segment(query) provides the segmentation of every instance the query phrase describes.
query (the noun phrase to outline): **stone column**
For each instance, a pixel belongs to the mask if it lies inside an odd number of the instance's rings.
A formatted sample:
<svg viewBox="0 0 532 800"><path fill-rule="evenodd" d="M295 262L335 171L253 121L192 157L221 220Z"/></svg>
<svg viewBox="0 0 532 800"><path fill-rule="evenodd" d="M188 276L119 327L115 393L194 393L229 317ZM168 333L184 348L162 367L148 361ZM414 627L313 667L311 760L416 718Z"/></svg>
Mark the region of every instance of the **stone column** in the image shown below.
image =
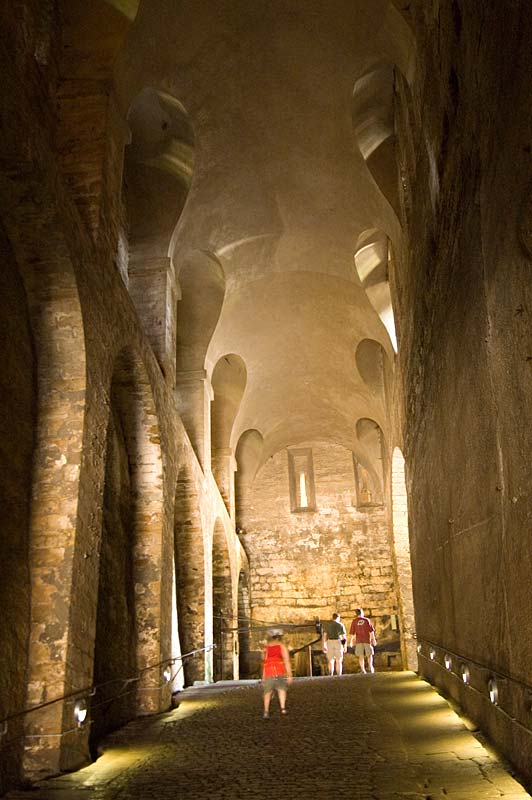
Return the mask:
<svg viewBox="0 0 532 800"><path fill-rule="evenodd" d="M212 454L212 473L232 521L235 522L235 504L234 477L237 467L236 461L231 448L217 448Z"/></svg>
<svg viewBox="0 0 532 800"><path fill-rule="evenodd" d="M145 332L149 340L166 379L170 386L175 386L176 378L176 307L181 295L172 260L168 257L130 259L129 263L129 291Z"/></svg>
<svg viewBox="0 0 532 800"><path fill-rule="evenodd" d="M205 370L179 371L176 376L176 393L178 410L194 451L204 472L210 471L211 465L210 407L213 396L213 390Z"/></svg>

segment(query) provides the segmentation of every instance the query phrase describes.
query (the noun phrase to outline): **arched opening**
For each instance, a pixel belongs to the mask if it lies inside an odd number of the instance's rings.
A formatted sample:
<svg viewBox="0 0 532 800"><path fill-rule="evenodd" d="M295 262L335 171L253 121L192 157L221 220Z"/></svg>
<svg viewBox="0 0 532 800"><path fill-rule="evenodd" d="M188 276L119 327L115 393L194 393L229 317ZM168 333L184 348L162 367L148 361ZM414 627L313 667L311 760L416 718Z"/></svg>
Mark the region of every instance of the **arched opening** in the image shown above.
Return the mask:
<svg viewBox="0 0 532 800"><path fill-rule="evenodd" d="M245 510L248 497L248 490L251 486L261 462L264 443L262 434L257 429L249 429L240 436L235 453L237 468L235 479L235 513L237 534L242 533L242 518L245 514Z"/></svg>
<svg viewBox="0 0 532 800"><path fill-rule="evenodd" d="M383 232L376 229L369 229L359 236L356 247L354 258L358 276L369 300L382 322L389 336L393 348L397 353L397 341L389 278L390 254L389 238Z"/></svg>
<svg viewBox="0 0 532 800"><path fill-rule="evenodd" d="M86 366L84 329L74 268L62 227L62 218L49 183L49 176L36 161L30 172L17 170L10 183L7 173L0 199L2 219L1 240L3 261L4 301L17 329L6 327L5 378L12 380L3 402L3 414L9 413L11 393L15 390L16 413L6 419L3 435L11 437L7 456L12 463L12 479L24 480L13 500L19 506L1 526L8 532L16 519L20 525L2 558L6 569L10 569L11 553L23 559L12 568L22 581L5 606L6 610L14 602L20 617L14 628L13 650L2 650L8 666L15 655L22 657L12 672L0 668L0 693L9 687L8 708L17 711L69 693L73 688L90 684L93 669L91 659L70 657L86 644L79 632L86 606L71 603L72 592L81 586L91 585L91 568L83 556L86 546L80 543L80 530L86 522L80 512L82 491L92 489L82 483L82 452L86 410ZM58 771L60 765L72 764L71 753L87 753L87 732L80 731L74 746L67 744L63 731L71 730L67 701L62 701L10 724L3 742L8 758L1 757L0 775L22 769L25 776ZM10 587L11 571L2 580L2 591ZM22 190L27 198L26 203L12 203ZM16 363L10 361L9 349L16 343ZM31 592L22 575L29 566ZM15 259L27 298L15 273ZM16 757L24 745L23 764ZM18 446L12 449L14 435L20 437ZM4 501L9 506L10 488ZM48 747L40 747L43 736ZM24 533L25 514L29 524ZM11 430L15 417L17 431Z"/></svg>
<svg viewBox="0 0 532 800"><path fill-rule="evenodd" d="M360 457L355 459L355 468L357 499L357 506L382 506L384 502L384 465L385 461L384 438L380 426L372 419L362 418L357 421L356 428L357 439L362 447L362 452L365 456L363 464Z"/></svg>
<svg viewBox="0 0 532 800"><path fill-rule="evenodd" d="M418 663L415 636L415 623L412 584L412 572L410 554L407 491L405 473L405 461L400 448L396 447L393 452L391 468L392 522L394 559L397 579L397 586L401 623L401 643L403 662L407 669L417 670Z"/></svg>
<svg viewBox="0 0 532 800"><path fill-rule="evenodd" d="M250 578L248 561L246 557L245 562L239 573L238 588L238 652L239 678L247 678L250 674L250 660L249 656L250 646L251 606Z"/></svg>
<svg viewBox="0 0 532 800"><path fill-rule="evenodd" d="M215 524L213 535L212 560L212 607L213 629L213 642L215 646L213 658L213 677L214 681L223 680L231 680L234 676L235 644L234 628L236 627L233 606L231 572L226 534L221 521L217 520Z"/></svg>
<svg viewBox="0 0 532 800"><path fill-rule="evenodd" d="M369 72L357 80L354 86L352 100L352 122L355 139L359 149L375 182L395 213L399 216L398 175L395 150L396 145L394 123L394 66L385 65Z"/></svg>
<svg viewBox="0 0 532 800"><path fill-rule="evenodd" d="M157 670L144 671L141 681L136 680L143 670L160 660L161 620L162 494L162 466L157 421L149 384L141 362L130 350L124 350L117 358L111 384L105 471L94 664L94 684L98 687L92 705L91 746L93 750L103 735L139 713L157 710L160 676Z"/></svg>
<svg viewBox="0 0 532 800"><path fill-rule="evenodd" d="M357 346L355 358L357 368L361 378L374 396L379 398L385 406L386 405L388 378L388 372L390 368L389 360L383 347L377 341L370 339L363 339Z"/></svg>
<svg viewBox="0 0 532 800"><path fill-rule="evenodd" d="M234 516L234 481L233 454L230 446L232 429L238 412L246 384L247 373L244 362L238 355L228 354L219 359L213 371L211 381L214 397L211 407L211 464L213 474L230 515Z"/></svg>
<svg viewBox="0 0 532 800"><path fill-rule="evenodd" d="M204 538L197 493L193 479L187 468L183 467L178 476L176 488L174 527L174 551L176 582L176 603L180 645L183 655L205 647L205 561ZM186 658L184 662L184 681L187 686L198 680L205 680L204 656L200 653L196 656Z"/></svg>

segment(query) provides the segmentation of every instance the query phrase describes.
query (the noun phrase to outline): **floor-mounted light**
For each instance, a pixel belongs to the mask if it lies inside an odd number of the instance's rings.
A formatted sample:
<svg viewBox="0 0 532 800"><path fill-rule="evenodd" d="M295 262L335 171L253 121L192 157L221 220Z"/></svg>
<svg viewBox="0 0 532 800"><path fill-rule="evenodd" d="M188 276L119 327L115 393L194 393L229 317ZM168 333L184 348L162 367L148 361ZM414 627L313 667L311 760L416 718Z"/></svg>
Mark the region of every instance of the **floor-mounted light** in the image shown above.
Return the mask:
<svg viewBox="0 0 532 800"><path fill-rule="evenodd" d="M74 707L74 716L77 724L80 728L87 720L88 714L88 701L84 698L80 698L82 699L77 700Z"/></svg>
<svg viewBox="0 0 532 800"><path fill-rule="evenodd" d="M492 704L497 705L498 703L498 688L496 679L494 677L488 680L488 691L490 700Z"/></svg>
<svg viewBox="0 0 532 800"><path fill-rule="evenodd" d="M432 647L431 646L429 653L429 657L431 661L434 661L436 657L436 650Z"/></svg>
<svg viewBox="0 0 532 800"><path fill-rule="evenodd" d="M445 667L448 671L452 669L452 658L449 654L445 654L444 659L444 663Z"/></svg>
<svg viewBox="0 0 532 800"><path fill-rule="evenodd" d="M462 664L460 668L460 672L463 683L467 685L470 681L470 672L469 668L466 664Z"/></svg>

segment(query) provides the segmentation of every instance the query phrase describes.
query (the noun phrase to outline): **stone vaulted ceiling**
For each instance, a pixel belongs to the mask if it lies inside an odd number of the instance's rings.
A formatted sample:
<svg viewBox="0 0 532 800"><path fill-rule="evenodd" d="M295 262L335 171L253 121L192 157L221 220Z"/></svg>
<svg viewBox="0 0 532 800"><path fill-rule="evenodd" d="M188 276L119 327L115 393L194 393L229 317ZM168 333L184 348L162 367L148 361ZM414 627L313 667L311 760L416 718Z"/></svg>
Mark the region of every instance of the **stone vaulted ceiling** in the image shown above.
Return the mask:
<svg viewBox="0 0 532 800"><path fill-rule="evenodd" d="M158 160L142 200L142 214L150 215L150 207L172 209L170 172L192 172L185 201L175 200L175 229L162 243L183 278L201 255L222 268L225 295L203 365L210 376L222 356L233 353L243 360L248 378L230 438L233 449L244 430L257 429L264 439L263 460L281 448L307 440L327 439L357 450L356 425L359 418L374 418L387 434L384 398L370 388L357 367L357 346L367 338L381 344L392 365L395 351L374 297L385 297L386 264L381 264L372 290L368 267L362 276L354 258L361 243L376 239L371 232L399 247L401 231L388 191L397 179L393 153L393 107L392 72L398 68L408 80L413 65L404 56L412 51L408 27L395 5L384 0L306 0L302 2L283 0L154 0L142 3L115 72L124 114L131 110L132 147L155 153ZM190 150L190 136L184 137L173 105L187 114L194 134L194 160L180 157ZM167 150L163 151L153 129L159 112ZM135 130L144 130L146 145L135 142ZM184 182L176 180L176 193L183 194ZM145 124L138 115L150 105Z"/></svg>

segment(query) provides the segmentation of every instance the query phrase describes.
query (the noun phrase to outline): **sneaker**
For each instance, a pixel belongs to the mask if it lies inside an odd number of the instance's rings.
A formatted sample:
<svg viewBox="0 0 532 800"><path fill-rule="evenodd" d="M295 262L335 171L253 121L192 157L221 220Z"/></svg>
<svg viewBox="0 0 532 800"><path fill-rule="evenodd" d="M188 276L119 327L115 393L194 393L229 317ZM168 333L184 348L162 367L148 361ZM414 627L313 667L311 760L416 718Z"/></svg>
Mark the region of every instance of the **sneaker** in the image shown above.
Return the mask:
<svg viewBox="0 0 532 800"><path fill-rule="evenodd" d="M263 715L263 719L267 719L269 718L269 714L268 712L264 712Z"/></svg>

